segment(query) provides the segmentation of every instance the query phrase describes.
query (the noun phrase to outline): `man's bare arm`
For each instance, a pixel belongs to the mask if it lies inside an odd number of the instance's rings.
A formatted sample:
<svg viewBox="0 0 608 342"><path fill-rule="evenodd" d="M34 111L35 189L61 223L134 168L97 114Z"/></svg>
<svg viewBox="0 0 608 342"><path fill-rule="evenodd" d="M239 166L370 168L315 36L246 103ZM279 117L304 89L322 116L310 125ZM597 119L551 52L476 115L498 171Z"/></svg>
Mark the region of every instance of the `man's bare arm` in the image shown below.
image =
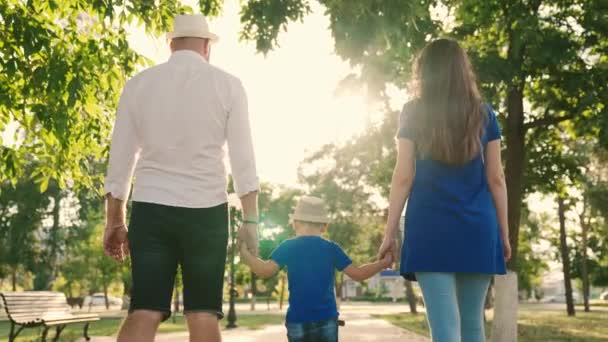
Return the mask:
<svg viewBox="0 0 608 342"><path fill-rule="evenodd" d="M241 227L240 237L245 241L248 248L254 256L258 256L258 236L257 231L259 219L258 206L258 195L257 190L246 194L240 197L243 214L243 223Z"/></svg>
<svg viewBox="0 0 608 342"><path fill-rule="evenodd" d="M109 192L105 197L106 201L106 228L119 225L121 224L125 224L126 220L126 202L122 200L115 198Z"/></svg>

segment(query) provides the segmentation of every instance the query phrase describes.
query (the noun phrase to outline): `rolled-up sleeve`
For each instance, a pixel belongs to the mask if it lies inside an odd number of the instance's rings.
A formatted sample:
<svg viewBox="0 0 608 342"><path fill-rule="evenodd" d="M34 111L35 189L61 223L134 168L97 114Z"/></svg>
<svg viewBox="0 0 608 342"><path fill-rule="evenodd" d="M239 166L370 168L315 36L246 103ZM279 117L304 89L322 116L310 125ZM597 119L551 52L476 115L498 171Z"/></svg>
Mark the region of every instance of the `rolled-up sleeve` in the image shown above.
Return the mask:
<svg viewBox="0 0 608 342"><path fill-rule="evenodd" d="M235 190L238 196L242 196L250 192L259 191L259 181L257 173L251 131L249 118L247 97L243 86L240 81L236 81L232 89L231 106L228 115L226 130L229 157Z"/></svg>
<svg viewBox="0 0 608 342"><path fill-rule="evenodd" d="M133 101L129 83L127 83L124 88L119 101L116 118L111 140L109 163L104 188L105 194L110 194L115 198L123 200L127 200L129 195L134 170L140 149L131 110L131 106L129 102Z"/></svg>

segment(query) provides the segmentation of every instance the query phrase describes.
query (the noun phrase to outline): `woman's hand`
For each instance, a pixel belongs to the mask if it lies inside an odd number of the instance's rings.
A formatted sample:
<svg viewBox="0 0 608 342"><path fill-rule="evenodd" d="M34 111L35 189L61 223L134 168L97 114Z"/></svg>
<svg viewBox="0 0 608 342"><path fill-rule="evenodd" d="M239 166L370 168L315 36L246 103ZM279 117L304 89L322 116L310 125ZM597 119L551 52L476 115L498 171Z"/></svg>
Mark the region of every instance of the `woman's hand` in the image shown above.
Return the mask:
<svg viewBox="0 0 608 342"><path fill-rule="evenodd" d="M395 240L395 238L386 237L386 235L378 251L378 256L376 257L380 260L384 259L387 255L387 253L390 257L392 261L391 263L396 261L397 259L397 251L398 251L396 238Z"/></svg>
<svg viewBox="0 0 608 342"><path fill-rule="evenodd" d="M506 239L503 239L503 252L505 260L505 261L509 261L511 259L511 255L512 251L511 250L511 246L508 238L504 238Z"/></svg>

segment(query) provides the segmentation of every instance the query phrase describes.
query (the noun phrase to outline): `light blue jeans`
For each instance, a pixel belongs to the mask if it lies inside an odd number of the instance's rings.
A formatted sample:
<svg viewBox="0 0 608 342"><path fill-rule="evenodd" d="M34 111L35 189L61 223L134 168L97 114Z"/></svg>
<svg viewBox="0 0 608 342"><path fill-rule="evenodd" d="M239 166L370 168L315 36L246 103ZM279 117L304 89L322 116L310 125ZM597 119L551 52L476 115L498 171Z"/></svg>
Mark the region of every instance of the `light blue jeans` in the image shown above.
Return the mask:
<svg viewBox="0 0 608 342"><path fill-rule="evenodd" d="M483 315L486 295L492 276L488 274L466 273L449 273L419 272L416 276L422 291L433 342L485 342Z"/></svg>

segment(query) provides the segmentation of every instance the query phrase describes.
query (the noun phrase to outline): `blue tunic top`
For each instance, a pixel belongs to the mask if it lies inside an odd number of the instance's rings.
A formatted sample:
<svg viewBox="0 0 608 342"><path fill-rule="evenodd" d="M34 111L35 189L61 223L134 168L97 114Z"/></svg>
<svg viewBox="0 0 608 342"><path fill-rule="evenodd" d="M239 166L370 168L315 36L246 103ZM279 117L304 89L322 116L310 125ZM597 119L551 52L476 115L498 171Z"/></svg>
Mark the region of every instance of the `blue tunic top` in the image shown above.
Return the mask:
<svg viewBox="0 0 608 342"><path fill-rule="evenodd" d="M401 273L406 279L415 280L414 272L454 272L500 274L506 273L501 236L495 208L488 186L483 159L481 153L478 157L463 165L453 166L416 155L416 173L406 208L404 247L402 251ZM488 119L481 141L484 149L488 142L500 139L500 130L495 113L490 106L486 106ZM409 139L415 144L418 139L408 123L412 102L404 106L400 120L399 138Z"/></svg>

